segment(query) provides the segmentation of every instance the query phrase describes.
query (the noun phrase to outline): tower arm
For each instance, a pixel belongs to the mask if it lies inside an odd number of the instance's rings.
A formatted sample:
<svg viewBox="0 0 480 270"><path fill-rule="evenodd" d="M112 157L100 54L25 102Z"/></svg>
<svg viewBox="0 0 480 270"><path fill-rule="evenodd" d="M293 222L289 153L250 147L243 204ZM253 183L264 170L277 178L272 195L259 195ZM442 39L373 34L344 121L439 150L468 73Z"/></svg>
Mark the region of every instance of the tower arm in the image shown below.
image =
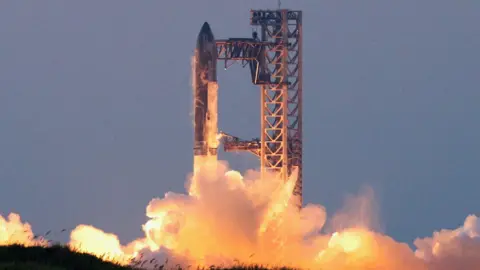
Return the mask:
<svg viewBox="0 0 480 270"><path fill-rule="evenodd" d="M220 132L221 137L221 141L224 147L224 151L227 152L232 152L247 151L252 153L257 156L260 156L261 143L259 138L255 138L251 140L242 140L239 138L223 132Z"/></svg>
<svg viewBox="0 0 480 270"><path fill-rule="evenodd" d="M217 60L223 60L225 70L237 61L241 61L244 66L248 65L250 69L252 82L253 84L258 85L264 84L270 82L270 76L265 73L265 69L263 67L263 57L265 49L269 43L261 42L254 38L232 38L225 40L216 40Z"/></svg>

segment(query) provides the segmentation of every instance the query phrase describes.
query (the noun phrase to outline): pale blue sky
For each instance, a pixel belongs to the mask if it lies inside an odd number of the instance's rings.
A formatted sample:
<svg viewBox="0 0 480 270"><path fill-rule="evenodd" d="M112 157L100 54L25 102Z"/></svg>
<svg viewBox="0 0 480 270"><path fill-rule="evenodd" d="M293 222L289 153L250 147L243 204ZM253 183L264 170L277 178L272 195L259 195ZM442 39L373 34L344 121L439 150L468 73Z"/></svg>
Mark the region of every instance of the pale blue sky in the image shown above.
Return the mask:
<svg viewBox="0 0 480 270"><path fill-rule="evenodd" d="M190 62L198 31L204 21L209 21L216 38L250 37L249 8L276 8L276 1L222 1L218 0L178 1L96 1L26 0L0 2L0 213L18 212L31 223L36 232L73 227L82 222L120 235L123 243L141 235L141 225L145 220L145 208L150 199L171 190L183 191L184 181L192 166L192 150ZM378 193L381 206L381 219L388 233L397 239L410 242L417 236L429 236L434 229L459 226L468 213L479 213L478 191L480 187L480 90L480 2L443 0L363 1L283 1L283 7L304 10L304 201L324 204L330 213L341 207L345 193L358 191L362 185L371 185ZM220 69L220 128L248 139L259 134L259 90L250 84L248 71L237 65L228 70ZM247 155L222 155L230 160L233 167L241 170L257 165L256 159Z"/></svg>

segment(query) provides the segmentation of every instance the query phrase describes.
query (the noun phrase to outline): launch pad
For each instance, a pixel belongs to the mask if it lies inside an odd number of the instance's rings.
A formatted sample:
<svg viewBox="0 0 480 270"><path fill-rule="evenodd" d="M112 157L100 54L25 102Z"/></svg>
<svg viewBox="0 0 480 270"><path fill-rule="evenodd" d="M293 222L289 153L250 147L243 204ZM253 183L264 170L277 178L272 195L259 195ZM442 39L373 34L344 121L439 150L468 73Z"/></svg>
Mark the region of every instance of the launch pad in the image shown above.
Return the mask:
<svg viewBox="0 0 480 270"><path fill-rule="evenodd" d="M221 135L221 142L226 152L239 151L247 151L259 157L262 174L266 172L273 172L285 182L293 171L298 172L297 180L293 191L296 204L301 207L303 202L302 197L302 64L302 11L283 9L276 10L250 10L250 24L258 29L253 33L251 38L231 38L220 40L214 40L215 52L211 46L213 38L209 25L205 23L201 30L197 44L196 56L197 62L201 68L201 72L196 71L195 94L195 155L217 155L217 145L213 146L208 143L208 134L216 133ZM216 115L213 123L210 119L212 112L211 108L217 109L217 100L215 94L209 92L206 82L216 85L216 61L224 61L225 69L237 62L241 62L245 66L249 66L252 84L260 86L260 113L261 123L259 140L244 140L224 132L218 133Z"/></svg>

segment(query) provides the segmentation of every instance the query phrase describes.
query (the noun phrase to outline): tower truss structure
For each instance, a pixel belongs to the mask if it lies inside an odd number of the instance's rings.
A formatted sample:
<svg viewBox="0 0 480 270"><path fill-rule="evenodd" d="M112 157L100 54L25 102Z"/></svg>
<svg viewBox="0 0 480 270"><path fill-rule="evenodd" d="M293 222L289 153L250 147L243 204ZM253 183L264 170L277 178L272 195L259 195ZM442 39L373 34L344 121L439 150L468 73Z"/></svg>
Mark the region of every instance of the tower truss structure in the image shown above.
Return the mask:
<svg viewBox="0 0 480 270"><path fill-rule="evenodd" d="M224 133L223 142L225 151L248 151L256 155L260 158L262 172L272 172L285 181L296 168L298 175L293 193L299 208L302 204L302 152L302 16L302 12L284 9L277 10L250 10L250 24L259 27L260 37L255 31L252 38L234 38L216 41L218 60L225 60L225 68L233 61L240 60L250 67L252 83L260 86L261 112L261 131L259 140L245 141L233 136Z"/></svg>

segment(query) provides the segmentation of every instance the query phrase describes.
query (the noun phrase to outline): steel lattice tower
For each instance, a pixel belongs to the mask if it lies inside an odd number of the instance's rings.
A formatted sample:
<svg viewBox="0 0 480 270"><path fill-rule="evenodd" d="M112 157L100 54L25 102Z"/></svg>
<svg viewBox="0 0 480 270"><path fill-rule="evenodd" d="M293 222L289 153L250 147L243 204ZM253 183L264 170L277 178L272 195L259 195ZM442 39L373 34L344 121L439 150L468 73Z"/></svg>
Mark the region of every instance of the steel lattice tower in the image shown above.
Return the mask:
<svg viewBox="0 0 480 270"><path fill-rule="evenodd" d="M301 11L291 11L284 9L276 11L262 10L251 10L251 25L260 26L261 40L267 43L264 53L265 73L271 76L270 83L261 85L261 146L260 157L262 169L276 172L280 177L286 181L290 172L296 167L298 168L298 178L293 194L299 197L299 205L302 204L302 102L302 77L301 52L302 34Z"/></svg>
<svg viewBox="0 0 480 270"><path fill-rule="evenodd" d="M260 158L262 172L274 172L286 182L292 170L298 169L298 178L293 192L300 208L302 204L302 83L302 12L283 9L277 10L251 10L250 24L260 28L260 37L255 33L252 39L236 38L216 41L218 56L218 60L224 60L226 68L229 60L239 60L246 61L250 66L253 83L261 86L261 135L259 140L243 141L236 137L223 133L224 137L223 143L225 151L237 151L242 150L251 152Z"/></svg>

